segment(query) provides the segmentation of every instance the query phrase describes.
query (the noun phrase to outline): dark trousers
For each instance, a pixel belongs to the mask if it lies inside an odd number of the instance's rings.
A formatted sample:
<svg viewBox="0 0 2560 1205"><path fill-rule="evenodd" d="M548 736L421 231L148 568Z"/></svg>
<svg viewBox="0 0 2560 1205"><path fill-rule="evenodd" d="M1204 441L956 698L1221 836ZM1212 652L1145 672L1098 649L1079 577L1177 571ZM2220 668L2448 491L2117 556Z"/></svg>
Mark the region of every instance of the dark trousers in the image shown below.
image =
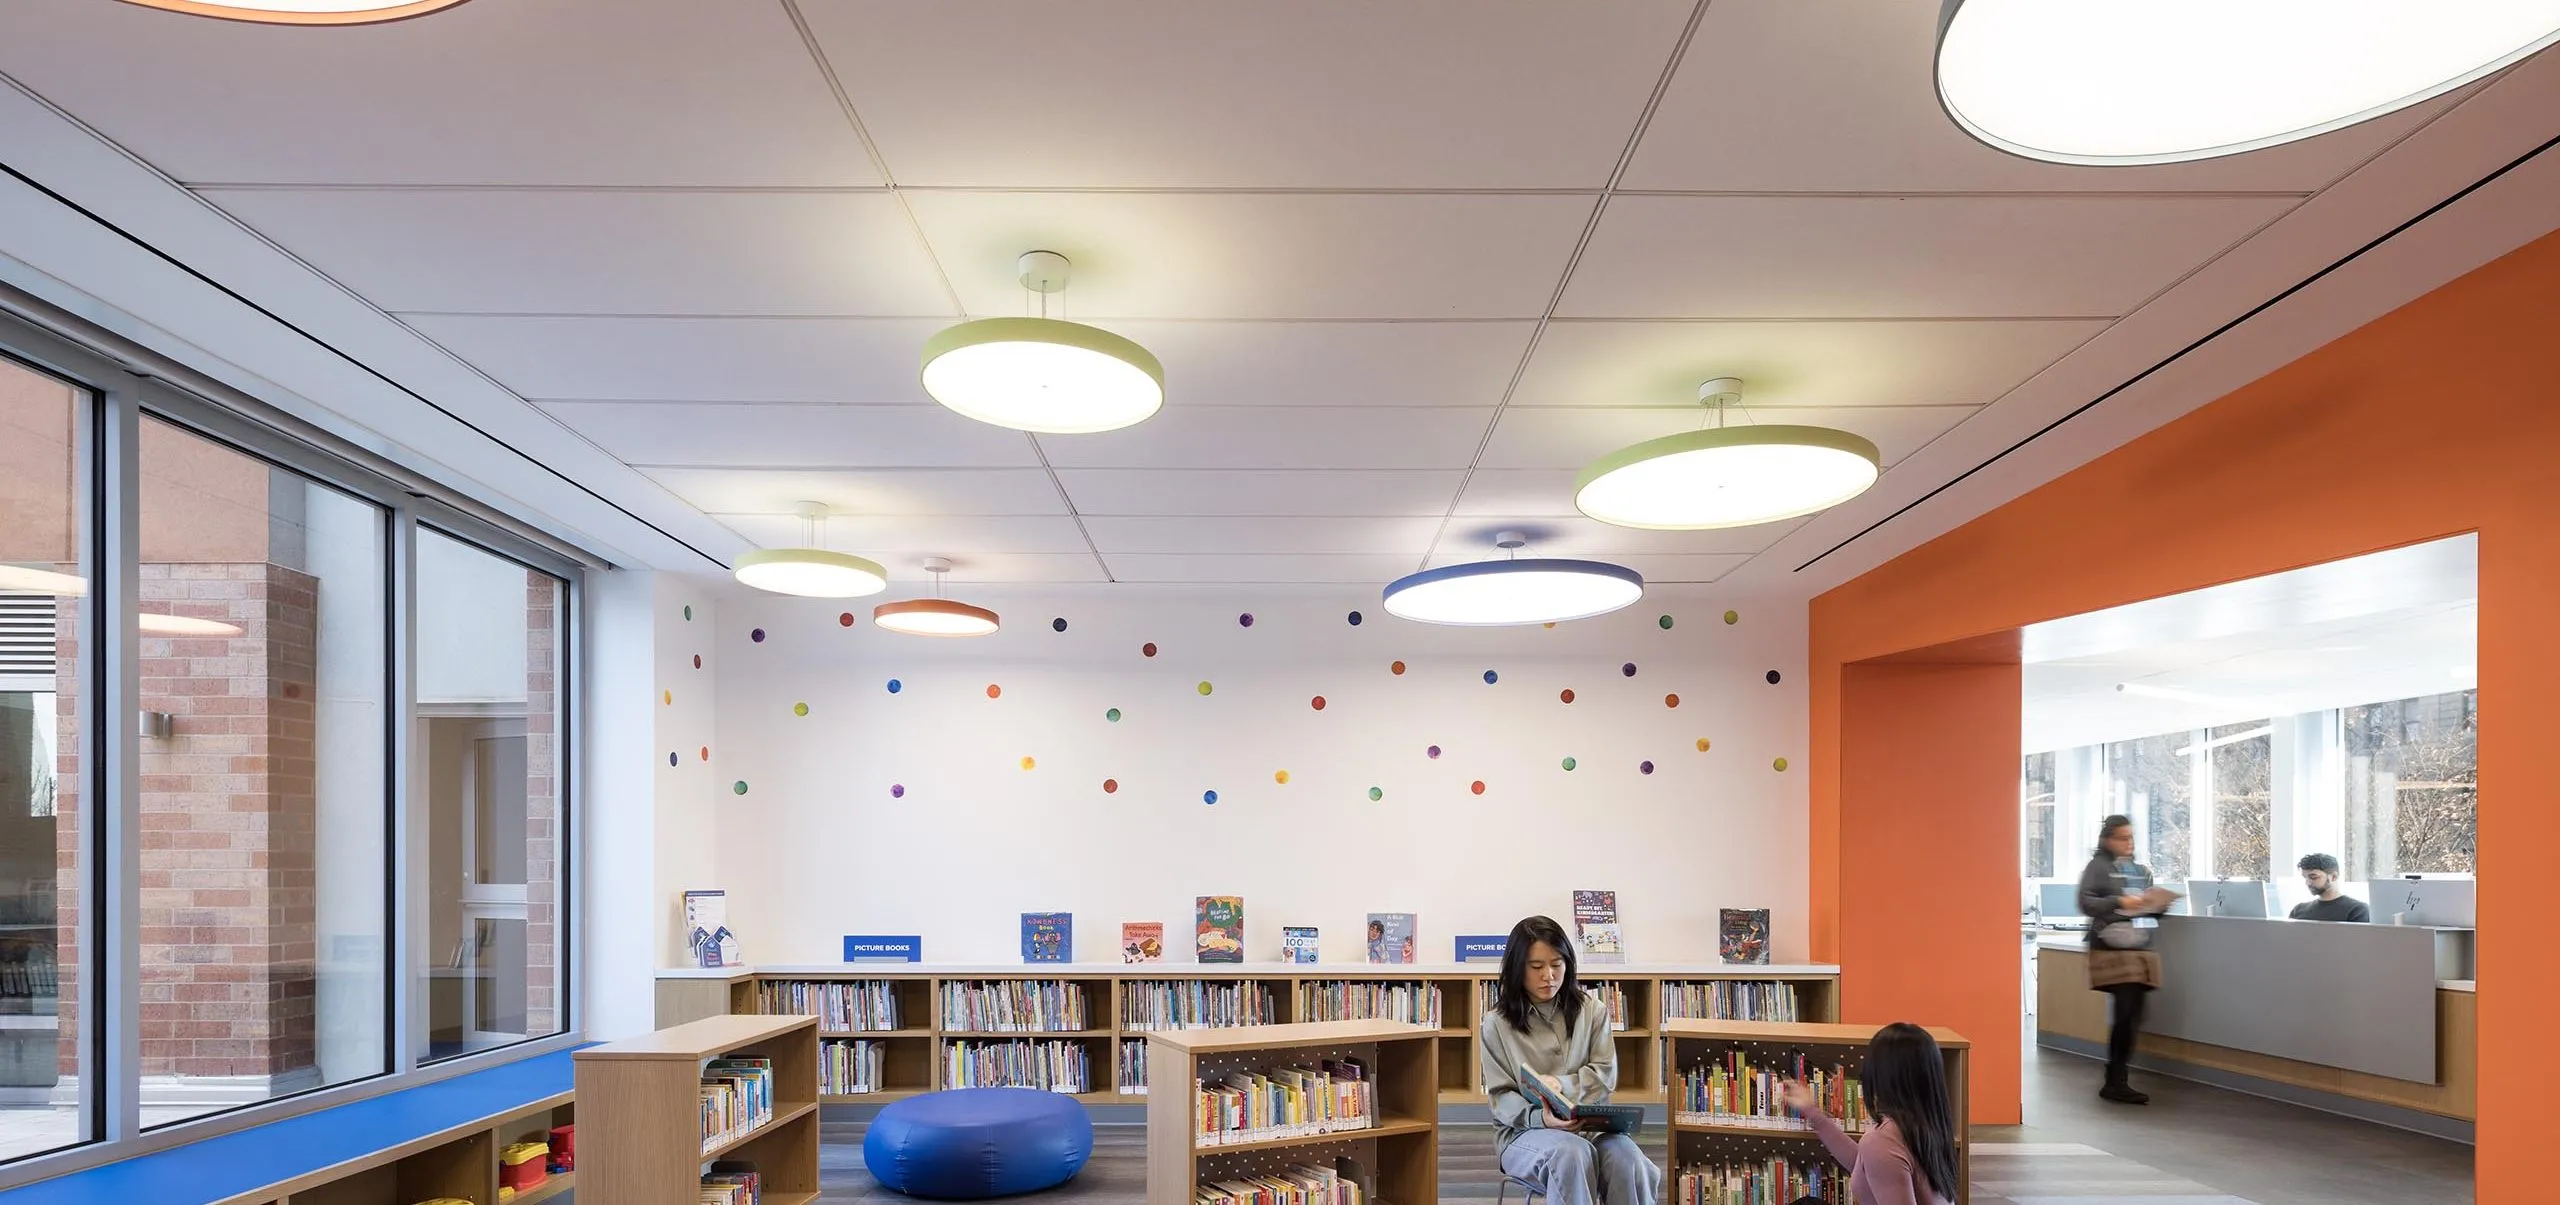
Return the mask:
<svg viewBox="0 0 2560 1205"><path fill-rule="evenodd" d="M2120 984L2103 989L2111 996L2110 1023L2106 1077L2109 1084L2125 1084L2128 1080L2128 1067L2150 988L2140 984Z"/></svg>

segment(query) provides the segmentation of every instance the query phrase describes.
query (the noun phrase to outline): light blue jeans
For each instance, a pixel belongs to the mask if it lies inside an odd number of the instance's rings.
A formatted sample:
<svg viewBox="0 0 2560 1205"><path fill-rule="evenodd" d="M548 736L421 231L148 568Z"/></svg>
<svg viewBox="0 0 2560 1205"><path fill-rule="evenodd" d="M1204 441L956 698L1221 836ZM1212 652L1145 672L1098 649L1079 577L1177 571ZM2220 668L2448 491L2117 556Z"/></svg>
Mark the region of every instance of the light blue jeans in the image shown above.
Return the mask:
<svg viewBox="0 0 2560 1205"><path fill-rule="evenodd" d="M1565 1130L1528 1129L1512 1141L1499 1158L1504 1174L1542 1185L1549 1205L1656 1205L1662 1175L1633 1139L1625 1135L1601 1135L1595 1139Z"/></svg>

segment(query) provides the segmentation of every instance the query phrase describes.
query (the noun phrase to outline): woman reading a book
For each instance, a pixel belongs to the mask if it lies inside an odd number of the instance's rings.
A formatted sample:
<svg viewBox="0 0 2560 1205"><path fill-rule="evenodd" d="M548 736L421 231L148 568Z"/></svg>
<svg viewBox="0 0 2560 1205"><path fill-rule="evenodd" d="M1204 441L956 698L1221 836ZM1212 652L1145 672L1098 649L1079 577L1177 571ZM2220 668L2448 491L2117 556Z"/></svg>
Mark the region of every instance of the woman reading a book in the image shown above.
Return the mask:
<svg viewBox="0 0 2560 1205"><path fill-rule="evenodd" d="M1875 1033L1858 1072L1867 1112L1873 1120L1862 1136L1852 1139L1806 1084L1791 1080L1781 1085L1781 1099L1789 1110L1807 1118L1826 1149L1850 1172L1849 1190L1854 1205L1948 1205L1958 1197L1956 1151L1940 1048L1927 1031L1910 1023L1894 1023ZM1796 1205L1820 1204L1818 1198L1806 1197Z"/></svg>
<svg viewBox="0 0 2560 1205"><path fill-rule="evenodd" d="M1574 947L1556 921L1539 915L1520 921L1509 934L1501 967L1499 999L1479 1022L1480 1069L1497 1127L1497 1155L1504 1175L1540 1186L1551 1205L1654 1205L1661 1174L1626 1130L1624 1115L1603 1116L1591 1107L1604 1106L1618 1081L1615 1048L1604 1004L1583 991L1576 971Z"/></svg>

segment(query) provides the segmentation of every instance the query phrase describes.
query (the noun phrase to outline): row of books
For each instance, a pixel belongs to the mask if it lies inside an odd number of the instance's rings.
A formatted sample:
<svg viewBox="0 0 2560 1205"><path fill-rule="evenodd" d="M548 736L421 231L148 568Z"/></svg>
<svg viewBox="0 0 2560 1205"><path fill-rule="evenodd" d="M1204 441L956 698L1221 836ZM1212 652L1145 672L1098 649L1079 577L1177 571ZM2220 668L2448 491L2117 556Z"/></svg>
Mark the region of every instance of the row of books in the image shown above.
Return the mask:
<svg viewBox="0 0 2560 1205"><path fill-rule="evenodd" d="M1060 980L994 980L990 981L946 981L942 986L942 1028L951 1031L990 1032L1078 1031L1087 1028L1086 987L1082 983Z"/></svg>
<svg viewBox="0 0 2560 1205"><path fill-rule="evenodd" d="M1849 1174L1827 1161L1793 1160L1775 1155L1756 1161L1729 1161L1681 1166L1675 1178L1671 1205L1791 1205L1810 1197L1827 1205L1850 1205Z"/></svg>
<svg viewBox="0 0 2560 1205"><path fill-rule="evenodd" d="M1196 1145L1201 1147L1316 1136L1375 1127L1375 1084L1365 1063L1355 1057L1261 1071L1237 1071L1199 1082Z"/></svg>
<svg viewBox="0 0 2560 1205"><path fill-rule="evenodd" d="M873 1041L850 1041L829 1040L819 1043L820 1092L830 1095L850 1095L876 1092L882 1089L885 1044Z"/></svg>
<svg viewBox="0 0 2560 1205"><path fill-rule="evenodd" d="M759 981L757 1011L766 1015L803 1015L820 1017L821 1028L832 1031L888 1031L898 1028L898 1008L890 982L882 980L851 981Z"/></svg>
<svg viewBox="0 0 2560 1205"><path fill-rule="evenodd" d="M743 1136L771 1118L775 1109L772 1060L759 1058L720 1058L707 1061L701 1076L702 1143L705 1150Z"/></svg>
<svg viewBox="0 0 2560 1205"><path fill-rule="evenodd" d="M1442 990L1436 983L1390 982L1330 980L1301 983L1298 989L1298 1015L1305 1021L1380 1019L1439 1026L1442 1018Z"/></svg>
<svg viewBox="0 0 2560 1205"><path fill-rule="evenodd" d="M1789 1078L1809 1085L1824 1112L1841 1119L1846 1131L1860 1133L1866 1116L1862 1086L1844 1065L1821 1066L1810 1063L1802 1052L1771 1061L1756 1061L1747 1051L1729 1050L1717 1058L1683 1069L1673 1096L1674 1109L1682 1123L1787 1130L1810 1130L1811 1122L1790 1113L1782 1102L1780 1085Z"/></svg>
<svg viewBox="0 0 2560 1205"><path fill-rule="evenodd" d="M1069 1041L1004 1041L982 1042L958 1040L947 1043L943 1053L943 1083L947 1088L1009 1086L1079 1094L1092 1091L1090 1058L1084 1043Z"/></svg>
<svg viewBox="0 0 2560 1205"><path fill-rule="evenodd" d="M1187 1029L1269 1024L1276 1020L1276 993L1265 983L1192 980L1128 981L1121 985L1122 1028L1130 1030Z"/></svg>
<svg viewBox="0 0 2560 1205"><path fill-rule="evenodd" d="M721 1160L713 1163L709 1172L703 1175L700 1184L699 1205L761 1205L762 1189L760 1173L752 1161L736 1160Z"/></svg>
<svg viewBox="0 0 2560 1205"><path fill-rule="evenodd" d="M1797 989L1794 984L1782 981L1716 980L1712 981L1663 982L1664 1018L1782 1022L1799 1022Z"/></svg>
<svg viewBox="0 0 2560 1205"><path fill-rule="evenodd" d="M1340 1159L1331 1167L1308 1164L1290 1166L1274 1172L1202 1182L1195 1188L1194 1205L1363 1205L1367 1198L1364 1188L1365 1172L1350 1159Z"/></svg>
<svg viewBox="0 0 2560 1205"><path fill-rule="evenodd" d="M1586 981L1581 985L1587 994L1597 998L1607 1011L1610 1030L1621 1031L1629 1028L1627 992L1622 984L1614 981ZM1499 1007L1501 995L1500 983L1496 980L1487 980L1482 983L1486 1011L1491 1011Z"/></svg>
<svg viewBox="0 0 2560 1205"><path fill-rule="evenodd" d="M1121 1092L1127 1094L1146 1094L1148 1090L1147 1068L1148 1064L1148 1042L1124 1040L1117 1043L1116 1066L1116 1083Z"/></svg>

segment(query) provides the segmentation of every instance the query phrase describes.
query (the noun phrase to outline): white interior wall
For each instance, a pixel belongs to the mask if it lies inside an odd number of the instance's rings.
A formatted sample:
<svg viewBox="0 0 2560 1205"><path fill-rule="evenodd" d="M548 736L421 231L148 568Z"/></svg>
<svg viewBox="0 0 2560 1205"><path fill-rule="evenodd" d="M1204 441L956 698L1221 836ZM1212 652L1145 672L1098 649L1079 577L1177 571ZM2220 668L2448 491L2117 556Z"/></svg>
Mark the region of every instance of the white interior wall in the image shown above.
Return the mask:
<svg viewBox="0 0 2560 1205"><path fill-rule="evenodd" d="M706 638L714 630L716 611L712 594L697 583L662 573L652 603L654 630L652 669L657 688L653 745L656 811L652 942L659 966L681 966L690 963L679 903L684 890L719 886L715 853L724 839L716 806L714 725L717 652ZM702 668L693 668L692 657L699 650ZM753 960L761 952L747 948L742 955Z"/></svg>
<svg viewBox="0 0 2560 1205"><path fill-rule="evenodd" d="M1572 889L1614 888L1635 960L1713 960L1718 907L1771 908L1779 961L1806 957L1805 609L1661 587L1621 614L1552 628L1448 629L1389 618L1372 592L1115 586L968 591L1007 616L1003 634L969 642L903 637L873 627L869 605L742 595L724 601L714 628L693 625L718 699L712 801L718 875L750 962L835 962L845 933L922 933L928 961L1016 961L1020 912L1074 912L1079 960L1109 960L1122 921L1161 921L1182 934L1198 894L1244 896L1249 960L1274 960L1282 924L1318 925L1326 961L1360 961L1358 929L1368 911L1418 912L1425 961L1446 961L1453 934L1502 932L1525 913L1568 915Z"/></svg>

